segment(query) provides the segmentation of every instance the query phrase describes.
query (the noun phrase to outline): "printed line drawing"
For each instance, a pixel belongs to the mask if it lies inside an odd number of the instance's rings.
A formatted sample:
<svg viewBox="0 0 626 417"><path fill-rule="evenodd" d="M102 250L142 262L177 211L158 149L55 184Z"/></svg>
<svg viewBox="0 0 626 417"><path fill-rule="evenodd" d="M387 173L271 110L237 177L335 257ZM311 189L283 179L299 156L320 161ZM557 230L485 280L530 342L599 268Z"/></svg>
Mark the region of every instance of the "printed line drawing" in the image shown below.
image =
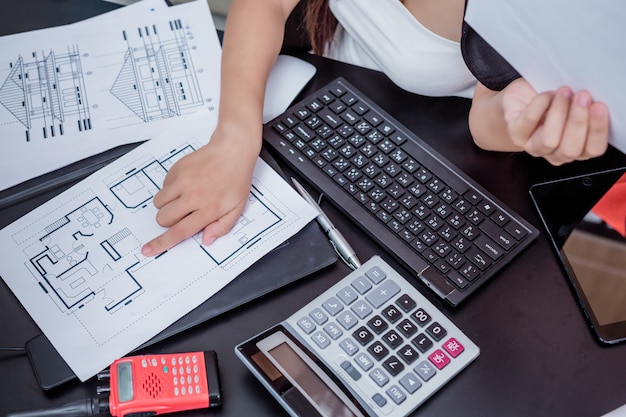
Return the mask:
<svg viewBox="0 0 626 417"><path fill-rule="evenodd" d="M119 201L128 209L136 209L144 207L153 197L158 192L166 174L174 163L184 156L194 151L194 149L190 144L180 149L174 149L164 160L153 160L146 165L140 168L134 168L128 171L123 178L109 186L109 188Z"/></svg>
<svg viewBox="0 0 626 417"><path fill-rule="evenodd" d="M186 144L172 150L161 158L143 157L145 162L136 167L125 170L113 180L102 180L107 186L110 195L96 195L91 191L79 199L82 203L71 205L69 209L58 209L54 213L68 213L58 215L56 219L42 227L43 219L12 237L17 242L27 241L31 235L40 236L27 250L28 268L42 289L54 302L64 314L80 316L94 314L94 310L113 314L135 300L145 292L144 280L153 278L159 262L167 256L167 252L154 258L145 258L140 254L141 242L133 232L128 216L140 215L140 211L147 207L154 195L160 188L167 172L176 161L194 151L194 145ZM200 234L193 237L202 259L207 259L206 271L216 268L228 269L230 262L259 242L262 235L282 222L286 216L254 185L250 193L246 210L230 232L223 237L220 245L202 246ZM51 213L48 219L55 215Z"/></svg>
<svg viewBox="0 0 626 417"><path fill-rule="evenodd" d="M25 133L26 141L30 141L34 136L36 129L41 129L41 138L45 139L66 134L66 122L72 116L76 117L74 126L79 133L91 129L91 120L82 70L80 54L77 45L69 45L66 52L56 53L51 50L47 53L32 52L30 61L20 55L15 62L10 63L10 72L0 88L0 103L26 128Z"/></svg>
<svg viewBox="0 0 626 417"><path fill-rule="evenodd" d="M239 218L229 233L221 238L224 241L230 242L226 245L220 246L211 246L207 247L200 245L201 249L218 265L222 265L226 263L244 249L252 247L263 233L275 226L283 220L281 213L264 200L262 194L253 185L246 208L246 213Z"/></svg>
<svg viewBox="0 0 626 417"><path fill-rule="evenodd" d="M169 29L174 39L162 40L156 25L137 28L137 35L141 46L133 46L129 34L123 30L123 37L128 45L123 65L111 89L111 93L138 117L145 122L158 119L180 116L185 109L203 105L203 100L187 41L187 34L180 19L169 22Z"/></svg>
<svg viewBox="0 0 626 417"><path fill-rule="evenodd" d="M39 240L44 249L30 260L30 269L39 280L39 284L43 291L49 294L61 311L68 314L76 312L97 297L101 300L103 309L108 312L113 312L124 304L129 302L143 291L141 285L134 277L134 270L139 262L133 254L141 244L127 227L115 231L113 214L100 198L95 197L44 229L45 233ZM125 264L121 269L126 273L113 277L108 276L106 272L115 270L111 262L121 262Z"/></svg>

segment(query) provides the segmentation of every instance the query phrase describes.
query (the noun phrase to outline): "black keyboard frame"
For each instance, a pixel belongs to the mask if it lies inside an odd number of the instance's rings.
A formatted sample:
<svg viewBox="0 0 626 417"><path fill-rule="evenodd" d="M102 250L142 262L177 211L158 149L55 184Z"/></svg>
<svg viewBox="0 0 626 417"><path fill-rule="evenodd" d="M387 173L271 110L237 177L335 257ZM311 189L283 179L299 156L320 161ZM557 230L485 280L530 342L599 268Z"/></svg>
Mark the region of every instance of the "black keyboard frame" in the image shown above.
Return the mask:
<svg viewBox="0 0 626 417"><path fill-rule="evenodd" d="M438 296L453 306L457 306L515 258L538 237L539 233L532 225L501 202L393 117L342 77L338 77L321 88L289 107L284 113L265 124L263 130L263 137L266 144L277 153L300 175L311 183L336 207L413 274L413 277L422 282ZM373 111L379 114L387 122L395 127L395 132L403 135L408 139L401 147L407 150L411 157L455 190L477 191L518 224L527 235L501 258L495 261L464 289L453 284L437 269L397 234L393 232L328 175L305 154L306 149L299 149L274 128L287 116L297 117L297 110L310 103L336 85L355 95Z"/></svg>

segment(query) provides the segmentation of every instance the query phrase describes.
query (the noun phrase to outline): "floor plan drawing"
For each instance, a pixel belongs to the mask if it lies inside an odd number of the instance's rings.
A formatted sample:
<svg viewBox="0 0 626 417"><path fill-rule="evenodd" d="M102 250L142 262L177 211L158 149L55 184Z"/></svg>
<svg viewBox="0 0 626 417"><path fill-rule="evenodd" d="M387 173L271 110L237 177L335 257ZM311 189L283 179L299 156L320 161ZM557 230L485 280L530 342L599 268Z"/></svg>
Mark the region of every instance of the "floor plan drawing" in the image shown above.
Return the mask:
<svg viewBox="0 0 626 417"><path fill-rule="evenodd" d="M151 200L161 188L166 174L176 162L198 149L201 143L191 139L172 147L170 136L163 135L140 146L0 231L0 242L6 261L0 263L0 274L75 373L82 379L91 377L114 359L131 351L214 294L244 270L287 239L315 217L315 213L283 179L260 159L254 170L252 186L244 212L230 231L208 246L202 244L201 232L155 257L144 257L141 252L142 245L165 231L155 221L157 211Z"/></svg>
<svg viewBox="0 0 626 417"><path fill-rule="evenodd" d="M140 243L127 227L117 230L114 224L114 215L100 198L95 197L45 228L45 234L39 239L43 250L30 259L30 267L42 290L48 293L64 314L71 314L83 308L91 301L99 302L103 311L113 312L142 292L142 285L133 275L139 262L133 254L140 247ZM110 276L106 273L117 269L124 272ZM115 262L120 262L122 266L113 266Z"/></svg>
<svg viewBox="0 0 626 417"><path fill-rule="evenodd" d="M154 258L144 258L140 253L142 241L133 231L132 222L127 223L129 217L144 216L140 211L147 208L151 214L154 209L150 202L161 187L166 174L176 161L194 151L197 145L186 143L170 151L161 158L150 158L138 167L124 166L121 176L111 175L102 179L108 193L100 194L90 190L76 201L85 201L77 205L68 205L67 213L58 209L59 215L47 223L37 222L28 233L19 233L13 237L18 242L24 241L33 233L38 237L36 242L28 247L28 268L42 290L47 294L63 313L81 315L87 308L95 315L102 313L113 314L132 302L146 291L144 284L154 273L157 264L167 261L165 256ZM262 190L253 185L244 213L229 233L221 238L219 245L203 246L200 235L191 238L195 244L192 249L203 255L204 269L209 272L216 268L227 270L231 262L259 241L264 233L279 225L287 215L265 196Z"/></svg>
<svg viewBox="0 0 626 417"><path fill-rule="evenodd" d="M81 66L81 58L77 45L69 45L66 51L57 53L52 50L40 53L34 52L27 58L20 55L15 61L9 64L10 70L0 89L0 102L25 129L24 137L27 142L36 138L45 139L66 134L66 130L71 129L75 132L81 132L92 129L91 120L84 79Z"/></svg>
<svg viewBox="0 0 626 417"><path fill-rule="evenodd" d="M139 168L133 168L125 173L124 177L110 185L109 188L119 201L128 209L137 209L145 206L153 197L160 188L167 173L173 164L182 157L194 151L193 146L187 145L182 148L171 151L169 155L162 160L153 160L149 162L144 166Z"/></svg>
<svg viewBox="0 0 626 417"><path fill-rule="evenodd" d="M134 37L141 46L133 46L132 32L123 31L123 38L128 44L123 65L110 92L116 97L138 117L145 122L157 119L180 116L185 109L204 105L188 43L186 31L181 20L177 19L169 22L168 32L172 39L163 41L157 25L139 27Z"/></svg>
<svg viewBox="0 0 626 417"><path fill-rule="evenodd" d="M230 232L221 238L224 243L228 241L228 244L208 247L200 246L205 253L218 265L224 265L240 251L255 244L262 234L276 225L283 220L283 215L276 207L272 207L271 203L263 198L261 193L254 187L252 187L244 215L240 217Z"/></svg>

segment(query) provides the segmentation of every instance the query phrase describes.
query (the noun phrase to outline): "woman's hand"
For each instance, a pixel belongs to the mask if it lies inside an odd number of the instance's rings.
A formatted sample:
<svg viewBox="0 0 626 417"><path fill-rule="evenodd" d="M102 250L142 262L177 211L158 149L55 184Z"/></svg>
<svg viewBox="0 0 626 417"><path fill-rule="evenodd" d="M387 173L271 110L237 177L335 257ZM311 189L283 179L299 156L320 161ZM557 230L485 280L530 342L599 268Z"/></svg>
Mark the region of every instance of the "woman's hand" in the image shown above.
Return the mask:
<svg viewBox="0 0 626 417"><path fill-rule="evenodd" d="M584 90L574 93L569 87L561 87L555 92L548 92L537 94L527 81L522 78L513 82L502 91L502 106L508 133L513 143L531 155L543 157L554 165L561 165L571 161L588 159L602 155L606 151L608 144L609 120L608 109L604 103L594 101L590 93Z"/></svg>
<svg viewBox="0 0 626 417"><path fill-rule="evenodd" d="M202 243L208 245L231 229L244 210L250 191L253 170L260 150L246 135L244 131L236 131L229 134L216 130L210 142L206 145L176 162L165 178L162 189L155 195L153 202L158 211L156 218L158 224L169 229L143 246L142 253L146 256L153 256L161 253L200 231L203 232ZM260 137L260 129L256 133Z"/></svg>

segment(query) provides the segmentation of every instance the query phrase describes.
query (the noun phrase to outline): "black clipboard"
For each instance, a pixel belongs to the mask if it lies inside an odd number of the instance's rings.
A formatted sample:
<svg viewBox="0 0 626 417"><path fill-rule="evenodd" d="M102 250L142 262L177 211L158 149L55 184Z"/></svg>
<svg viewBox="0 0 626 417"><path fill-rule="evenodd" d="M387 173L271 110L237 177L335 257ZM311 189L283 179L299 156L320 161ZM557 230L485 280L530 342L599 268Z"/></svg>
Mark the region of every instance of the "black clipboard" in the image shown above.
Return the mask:
<svg viewBox="0 0 626 417"><path fill-rule="evenodd" d="M221 290L199 306L178 320L148 341L137 348L138 350L173 336L278 289L307 276L336 262L338 255L317 223L312 221L295 235L266 255L228 284ZM49 390L76 378L73 372L46 337L41 334L26 342L26 350L37 380L42 389ZM284 176L274 159L264 147L260 156L280 174ZM96 170L101 165L97 158L89 161L82 161L83 164L93 164L93 170L83 165L82 170L83 174ZM111 158L105 155L99 158Z"/></svg>

